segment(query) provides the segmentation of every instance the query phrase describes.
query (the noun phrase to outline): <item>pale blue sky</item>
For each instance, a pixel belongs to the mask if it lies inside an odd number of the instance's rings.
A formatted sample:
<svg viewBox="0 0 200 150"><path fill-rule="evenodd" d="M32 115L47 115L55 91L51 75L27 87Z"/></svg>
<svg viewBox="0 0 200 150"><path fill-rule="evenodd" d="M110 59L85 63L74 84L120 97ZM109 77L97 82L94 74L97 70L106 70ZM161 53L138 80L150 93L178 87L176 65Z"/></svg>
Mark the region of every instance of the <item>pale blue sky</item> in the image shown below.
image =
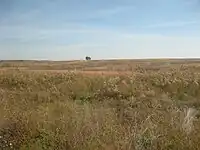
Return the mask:
<svg viewBox="0 0 200 150"><path fill-rule="evenodd" d="M93 59L126 58L147 58L170 57L200 57L200 1L196 0L0 0L0 59L44 59L59 60L82 59L87 55L91 56Z"/></svg>

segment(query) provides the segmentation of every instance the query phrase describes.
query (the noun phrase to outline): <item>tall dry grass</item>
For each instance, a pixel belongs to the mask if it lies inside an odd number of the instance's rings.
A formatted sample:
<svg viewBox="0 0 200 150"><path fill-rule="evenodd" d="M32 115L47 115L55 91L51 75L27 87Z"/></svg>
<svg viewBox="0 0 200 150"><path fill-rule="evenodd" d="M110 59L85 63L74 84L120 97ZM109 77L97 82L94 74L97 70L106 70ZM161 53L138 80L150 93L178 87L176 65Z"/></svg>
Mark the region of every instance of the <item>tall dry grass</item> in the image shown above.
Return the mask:
<svg viewBox="0 0 200 150"><path fill-rule="evenodd" d="M166 72L147 70L141 68L129 76L115 76L111 77L105 76L86 76L69 72L67 73L49 73L31 72L16 70L0 72L0 149L17 149L24 150L28 149L47 150L63 149L70 150L134 150L179 150L200 149L200 122L199 118L200 78L200 74L196 71L185 70L181 72L178 70L164 71Z"/></svg>

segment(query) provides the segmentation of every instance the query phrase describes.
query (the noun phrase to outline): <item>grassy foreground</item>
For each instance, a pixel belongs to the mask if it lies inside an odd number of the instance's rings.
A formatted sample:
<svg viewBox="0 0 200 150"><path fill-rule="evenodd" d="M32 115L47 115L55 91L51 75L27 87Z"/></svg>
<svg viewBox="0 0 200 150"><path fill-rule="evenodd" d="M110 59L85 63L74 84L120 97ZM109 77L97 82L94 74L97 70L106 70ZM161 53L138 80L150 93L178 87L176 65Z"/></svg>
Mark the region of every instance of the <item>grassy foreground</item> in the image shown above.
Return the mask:
<svg viewBox="0 0 200 150"><path fill-rule="evenodd" d="M200 99L200 74L197 69L182 69L180 73L180 68L165 71L139 70L128 76L85 76L80 74L70 73L54 73L28 72L18 70L2 71L0 73L0 149L41 150L191 150L195 150L200 149L200 122L199 117Z"/></svg>

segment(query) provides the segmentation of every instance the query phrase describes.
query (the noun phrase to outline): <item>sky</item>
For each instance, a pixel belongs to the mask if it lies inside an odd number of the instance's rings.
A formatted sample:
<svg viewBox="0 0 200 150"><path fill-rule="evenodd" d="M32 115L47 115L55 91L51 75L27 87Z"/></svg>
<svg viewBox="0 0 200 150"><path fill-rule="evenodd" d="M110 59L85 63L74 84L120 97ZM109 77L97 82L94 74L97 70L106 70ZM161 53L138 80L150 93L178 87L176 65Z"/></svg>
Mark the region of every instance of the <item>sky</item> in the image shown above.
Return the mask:
<svg viewBox="0 0 200 150"><path fill-rule="evenodd" d="M90 56L94 59L123 59L146 58L169 58L200 57L200 0L0 0L0 59L18 59L23 60L32 59L47 60L77 60L85 58L85 56Z"/></svg>

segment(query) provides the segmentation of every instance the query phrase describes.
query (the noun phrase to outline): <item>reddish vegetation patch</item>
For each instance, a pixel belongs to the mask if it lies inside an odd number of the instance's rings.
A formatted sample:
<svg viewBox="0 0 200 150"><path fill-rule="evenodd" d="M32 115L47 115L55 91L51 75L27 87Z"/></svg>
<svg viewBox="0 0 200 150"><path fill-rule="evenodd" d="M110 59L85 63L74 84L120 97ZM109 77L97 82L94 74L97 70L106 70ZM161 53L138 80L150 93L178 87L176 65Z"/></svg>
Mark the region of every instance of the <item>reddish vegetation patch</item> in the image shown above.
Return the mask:
<svg viewBox="0 0 200 150"><path fill-rule="evenodd" d="M74 71L74 73L85 75L93 75L91 76L96 75L105 75L109 76L122 75L129 75L132 73L129 71ZM69 71L67 70L26 70L29 71L43 72L58 73L65 73Z"/></svg>
<svg viewBox="0 0 200 150"><path fill-rule="evenodd" d="M75 71L71 71L77 74L86 75L93 76L97 75L97 76L101 75L110 76L120 76L129 75L133 72L129 71L84 71L79 70ZM43 73L41 72L54 73L52 74L57 73L63 73L72 72L69 70L31 70L22 68L22 70L20 67L20 70L27 71L39 72ZM12 70L11 68L7 69L9 68L2 68L1 67L0 72L4 72L7 71Z"/></svg>
<svg viewBox="0 0 200 150"><path fill-rule="evenodd" d="M109 75L107 76L112 75L110 76L115 75L127 75L132 73L129 71L79 71L76 73L80 73L86 75Z"/></svg>

